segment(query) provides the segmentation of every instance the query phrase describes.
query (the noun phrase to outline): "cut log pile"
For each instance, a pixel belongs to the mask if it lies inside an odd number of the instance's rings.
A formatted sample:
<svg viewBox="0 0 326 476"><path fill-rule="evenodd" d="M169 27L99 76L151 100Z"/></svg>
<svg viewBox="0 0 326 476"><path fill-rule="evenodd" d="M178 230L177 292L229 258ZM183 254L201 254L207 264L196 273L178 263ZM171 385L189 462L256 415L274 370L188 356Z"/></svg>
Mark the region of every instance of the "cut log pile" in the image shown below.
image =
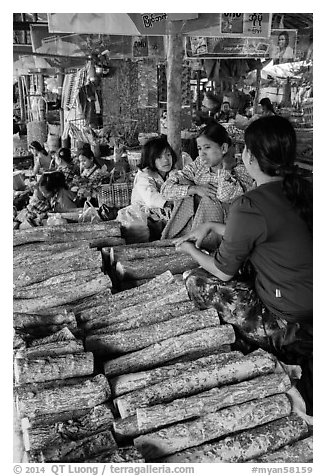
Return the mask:
<svg viewBox="0 0 326 476"><path fill-rule="evenodd" d="M198 266L197 262L187 254L176 251L172 240L161 240L155 242L132 244L121 246L104 247L102 250L103 258L109 271L111 278L118 288L122 288L125 282L131 282L138 286L155 277L169 270L173 275L178 274L182 274L185 270L194 268Z"/></svg>
<svg viewBox="0 0 326 476"><path fill-rule="evenodd" d="M26 453L31 454L30 459L36 462L46 462L55 461L68 462L83 461L104 451L115 452L118 448L112 432L113 415L109 400L111 394L107 378L102 374L94 375L94 358L92 353L85 352L82 342L77 340L66 326L60 331L44 338L34 339L14 354L15 396L18 416L21 421L21 428Z"/></svg>
<svg viewBox="0 0 326 476"><path fill-rule="evenodd" d="M98 229L94 248L102 248L102 256L120 279L147 280L141 285L112 295L110 278L101 271L101 254L89 246L89 236L82 242L73 237L81 225L75 224L76 231L63 231L67 227L49 227L42 239L38 239L36 230L28 230L26 245L16 236L14 252L14 358L15 400L29 462L150 462L173 463L214 462L306 462L312 461L312 443L311 430L302 416L296 414L289 392L293 383L272 355L260 349L246 355L232 348L236 338L232 325L221 325L216 309L199 310L189 298L180 273L194 266L182 255L176 254L170 241L116 247L114 242L103 248L99 240L103 240ZM111 223L109 238L121 239L115 223ZM62 239L65 234L70 243Z"/></svg>
<svg viewBox="0 0 326 476"><path fill-rule="evenodd" d="M56 309L58 314L67 309L67 304L77 303L86 298L102 293L112 294L110 290L112 286L110 278L102 272L102 261L101 254L89 247L89 240L102 234L103 238L121 243L121 232L119 224L113 221L96 224L73 224L48 227L42 227L19 231L14 234L14 313L35 315L50 314L50 309Z"/></svg>

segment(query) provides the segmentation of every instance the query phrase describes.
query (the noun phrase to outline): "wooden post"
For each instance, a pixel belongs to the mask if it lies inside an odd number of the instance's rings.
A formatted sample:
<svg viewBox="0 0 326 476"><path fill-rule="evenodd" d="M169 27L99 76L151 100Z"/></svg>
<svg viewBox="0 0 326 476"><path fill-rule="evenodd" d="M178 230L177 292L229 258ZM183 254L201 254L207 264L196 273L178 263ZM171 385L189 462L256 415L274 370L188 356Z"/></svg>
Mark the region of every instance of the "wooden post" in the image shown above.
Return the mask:
<svg viewBox="0 0 326 476"><path fill-rule="evenodd" d="M261 67L260 67L256 69L256 92L254 100L253 109L253 114L256 114L257 112L258 107L259 97L261 82Z"/></svg>
<svg viewBox="0 0 326 476"><path fill-rule="evenodd" d="M26 116L24 100L24 95L22 81L22 79L19 75L18 80L18 87L19 95L20 113L20 117L22 122L24 123L26 120Z"/></svg>
<svg viewBox="0 0 326 476"><path fill-rule="evenodd" d="M62 89L64 77L64 70L60 70L60 74L59 72L57 76L58 80L58 95L61 101L62 93ZM60 112L60 133L61 137L63 135L64 127L64 112L62 108L60 106L59 114Z"/></svg>
<svg viewBox="0 0 326 476"><path fill-rule="evenodd" d="M201 108L201 95L200 88L201 72L202 71L198 70L196 72L197 85L196 86L197 90L196 101L196 108L198 112Z"/></svg>
<svg viewBox="0 0 326 476"><path fill-rule="evenodd" d="M176 166L181 169L182 168L181 145L181 115L182 93L181 81L182 75L183 51L183 45L182 36L178 34L173 34L173 26L172 22L169 22L168 31L170 33L167 38L167 117L168 141L176 153L178 158Z"/></svg>

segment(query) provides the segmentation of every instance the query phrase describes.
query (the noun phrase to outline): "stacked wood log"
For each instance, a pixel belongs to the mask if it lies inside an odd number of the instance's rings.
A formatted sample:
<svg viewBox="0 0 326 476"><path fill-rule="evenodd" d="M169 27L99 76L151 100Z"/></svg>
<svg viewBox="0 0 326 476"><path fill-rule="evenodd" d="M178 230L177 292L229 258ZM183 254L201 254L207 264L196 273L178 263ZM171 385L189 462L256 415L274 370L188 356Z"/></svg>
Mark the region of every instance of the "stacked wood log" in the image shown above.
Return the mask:
<svg viewBox="0 0 326 476"><path fill-rule="evenodd" d="M31 454L31 460L37 462L61 461L66 462L83 461L102 452L114 452L118 448L112 433L113 412L109 401L111 394L106 376L99 374L94 376L94 358L92 353L85 351L82 342L77 340L67 327L64 328L49 336L28 341L15 354L14 362L15 392L17 410L20 420L25 450Z"/></svg>
<svg viewBox="0 0 326 476"><path fill-rule="evenodd" d="M197 262L187 255L176 251L172 240L162 240L154 242L127 245L123 246L116 246L102 249L102 253L106 262L112 273L112 279L119 283L127 281L135 282L139 285L139 281L148 280L168 270L174 274L180 274L187 270L198 266Z"/></svg>
<svg viewBox="0 0 326 476"><path fill-rule="evenodd" d="M125 244L125 242L121 237L121 230L119 222L113 220L111 221L105 221L98 223L75 223L63 225L50 226L46 226L14 231L13 240L14 247L25 244L38 242L57 243L69 243L75 241L90 241L98 239L108 240L108 246Z"/></svg>
<svg viewBox="0 0 326 476"><path fill-rule="evenodd" d="M47 243L45 248L41 243L32 243L14 247L14 313L39 315L45 311L49 314L49 310L62 307L62 312L68 303L72 304L99 293L110 291L112 284L109 277L102 273L102 259L100 253L90 249L88 243L74 241L70 243ZM26 239L36 239L37 233L32 230L34 234L30 234ZM63 231L58 234L69 238L69 232L65 235ZM113 227L113 233L117 233L117 229ZM64 244L64 249L61 249Z"/></svg>

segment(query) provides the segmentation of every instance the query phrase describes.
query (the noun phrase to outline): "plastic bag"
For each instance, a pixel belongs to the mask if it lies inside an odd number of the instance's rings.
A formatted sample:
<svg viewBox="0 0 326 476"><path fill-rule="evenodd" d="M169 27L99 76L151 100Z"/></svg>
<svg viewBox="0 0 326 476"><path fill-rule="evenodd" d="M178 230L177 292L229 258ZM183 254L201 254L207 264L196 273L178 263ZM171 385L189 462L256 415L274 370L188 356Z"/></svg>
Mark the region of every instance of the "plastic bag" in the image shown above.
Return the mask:
<svg viewBox="0 0 326 476"><path fill-rule="evenodd" d="M78 222L82 223L89 222L93 223L97 223L102 221L101 218L98 213L97 209L88 201L86 201L84 205L83 210L78 220Z"/></svg>
<svg viewBox="0 0 326 476"><path fill-rule="evenodd" d="M60 213L56 213L50 215L47 220L46 225L50 226L63 225L67 223L68 223L67 220L61 217Z"/></svg>
<svg viewBox="0 0 326 476"><path fill-rule="evenodd" d="M139 205L133 204L119 210L118 212L117 219L120 223L122 228L122 232L125 239L127 243L136 243L147 242L149 241L150 233L147 223L148 213L141 207Z"/></svg>

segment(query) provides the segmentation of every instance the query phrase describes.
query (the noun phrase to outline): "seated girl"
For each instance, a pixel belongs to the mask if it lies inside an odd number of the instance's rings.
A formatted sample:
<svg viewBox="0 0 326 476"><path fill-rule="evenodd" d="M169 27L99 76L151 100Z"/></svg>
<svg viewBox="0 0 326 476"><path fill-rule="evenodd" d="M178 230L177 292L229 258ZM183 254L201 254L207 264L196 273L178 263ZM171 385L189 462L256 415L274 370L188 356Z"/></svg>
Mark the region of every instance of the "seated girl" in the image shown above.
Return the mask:
<svg viewBox="0 0 326 476"><path fill-rule="evenodd" d="M257 119L245 130L245 148L241 157L249 174L256 181L257 187L241 196L232 204L226 224L207 222L175 242L177 249L191 255L201 267L185 273L185 282L190 298L201 308L215 307L222 322L233 324L238 339L242 339L247 344L247 349L260 347L274 354L287 364L299 364L302 369L302 377L297 386L305 400L308 414L312 416L312 309L313 303L312 276L312 186L307 180L301 177L294 165L296 154L296 134L290 122L278 115ZM201 252L201 242L211 229L224 237L214 256ZM245 275L243 265L249 262L253 272Z"/></svg>
<svg viewBox="0 0 326 476"><path fill-rule="evenodd" d="M61 148L56 154L55 158L56 170L60 171L64 174L66 182L69 186L71 184L75 176L79 176L79 170L77 170L73 162L73 158L72 158L70 148Z"/></svg>
<svg viewBox="0 0 326 476"><path fill-rule="evenodd" d="M143 215L147 217L147 222L150 232L150 240L160 239L162 230L166 224L171 212L171 203L161 195L161 189L169 175L170 171L174 168L177 158L175 153L165 136L153 138L147 141L142 148L141 160L139 165L139 169L135 177L131 197L131 204L126 211L132 215L133 211L139 210Z"/></svg>
<svg viewBox="0 0 326 476"><path fill-rule="evenodd" d="M31 219L34 224L38 225L42 225L42 220L46 218L49 211L62 212L76 207L75 198L75 194L68 189L63 173L59 171L44 173L41 177L27 206L27 219Z"/></svg>
<svg viewBox="0 0 326 476"><path fill-rule="evenodd" d="M184 235L193 228L207 221L213 221L224 223L227 215L230 203L253 186L253 181L247 173L243 165L235 163L231 147L231 141L225 128L215 121L211 121L202 131L197 139L197 144L199 156L195 161L187 165L183 169L172 174L162 186L161 193L165 200L175 200L173 212L171 218L163 231L162 238L172 238ZM217 237L213 233L210 238L206 240L207 247L215 246Z"/></svg>
<svg viewBox="0 0 326 476"><path fill-rule="evenodd" d="M80 177L75 177L71 184L77 189L78 201L78 206L82 206L87 199L95 206L97 206L97 197L99 190L104 178L108 175L98 164L92 151L89 144L86 144L78 151L78 155L80 167Z"/></svg>
<svg viewBox="0 0 326 476"><path fill-rule="evenodd" d="M34 157L34 160L33 175L36 175L43 172L49 171L51 167L51 163L52 159L51 156L41 144L37 141L32 141L29 147Z"/></svg>

